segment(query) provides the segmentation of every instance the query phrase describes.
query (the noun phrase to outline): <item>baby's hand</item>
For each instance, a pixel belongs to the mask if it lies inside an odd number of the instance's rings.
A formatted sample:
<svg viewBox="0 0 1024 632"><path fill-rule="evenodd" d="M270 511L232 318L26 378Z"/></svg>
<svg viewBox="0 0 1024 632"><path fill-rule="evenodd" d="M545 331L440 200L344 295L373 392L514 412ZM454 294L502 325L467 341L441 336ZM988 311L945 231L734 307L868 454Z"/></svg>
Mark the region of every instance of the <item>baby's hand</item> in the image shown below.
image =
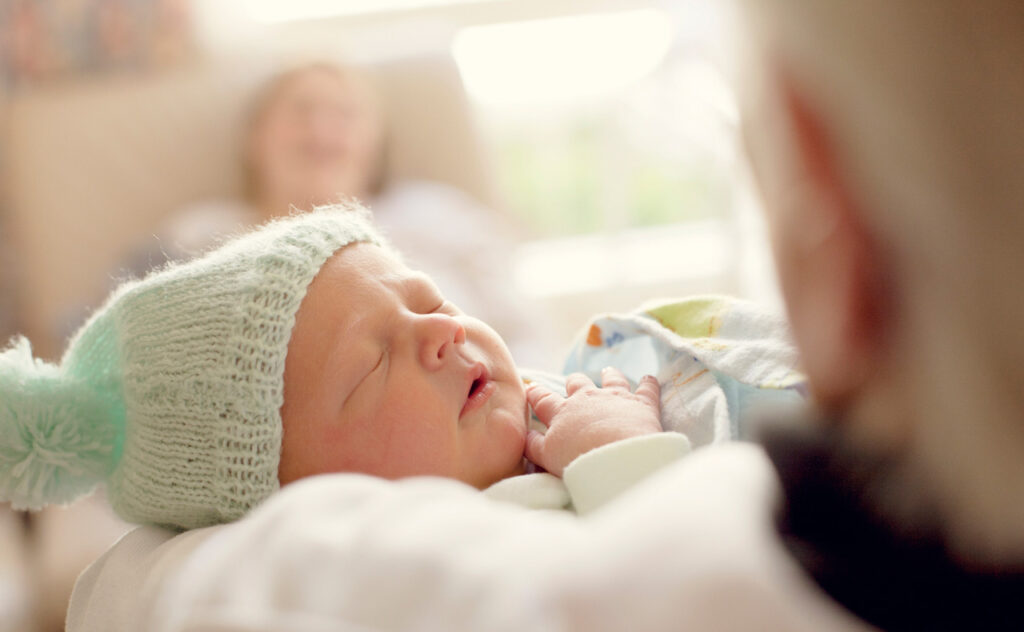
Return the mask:
<svg viewBox="0 0 1024 632"><path fill-rule="evenodd" d="M609 367L602 370L602 388L598 387L583 373L573 373L566 380L566 398L536 384L529 385L526 395L539 420L548 428L546 434L531 429L527 438L525 454L529 460L560 478L565 467L577 457L591 450L615 441L661 431L660 414L660 385L653 376L643 376L635 392L631 392L628 381L622 373L616 369Z"/></svg>

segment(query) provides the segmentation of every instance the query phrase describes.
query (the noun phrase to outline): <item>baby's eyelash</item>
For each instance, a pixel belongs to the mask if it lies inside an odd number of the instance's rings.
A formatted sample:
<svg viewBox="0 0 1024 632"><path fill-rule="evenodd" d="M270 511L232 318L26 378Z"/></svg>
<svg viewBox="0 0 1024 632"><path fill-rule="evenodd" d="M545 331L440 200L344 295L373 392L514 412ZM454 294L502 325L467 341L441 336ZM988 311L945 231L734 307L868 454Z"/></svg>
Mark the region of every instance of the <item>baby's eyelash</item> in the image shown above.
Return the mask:
<svg viewBox="0 0 1024 632"><path fill-rule="evenodd" d="M386 364L387 349L382 351L382 352L376 364L368 371L362 377L353 387L346 397L342 405L346 405L349 400L364 384L369 379L377 372L377 370Z"/></svg>

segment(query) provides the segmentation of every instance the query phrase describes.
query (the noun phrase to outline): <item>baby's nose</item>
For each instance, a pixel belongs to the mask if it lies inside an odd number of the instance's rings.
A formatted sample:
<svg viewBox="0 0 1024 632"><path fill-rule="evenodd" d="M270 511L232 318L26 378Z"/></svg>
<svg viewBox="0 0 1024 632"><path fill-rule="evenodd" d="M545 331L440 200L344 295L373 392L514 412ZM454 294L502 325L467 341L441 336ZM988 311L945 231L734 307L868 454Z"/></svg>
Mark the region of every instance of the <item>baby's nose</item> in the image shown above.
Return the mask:
<svg viewBox="0 0 1024 632"><path fill-rule="evenodd" d="M418 327L420 339L420 358L422 365L431 370L436 370L444 366L450 355L455 352L455 345L464 344L466 337L466 332L462 325L453 317L443 314L428 314L419 317Z"/></svg>

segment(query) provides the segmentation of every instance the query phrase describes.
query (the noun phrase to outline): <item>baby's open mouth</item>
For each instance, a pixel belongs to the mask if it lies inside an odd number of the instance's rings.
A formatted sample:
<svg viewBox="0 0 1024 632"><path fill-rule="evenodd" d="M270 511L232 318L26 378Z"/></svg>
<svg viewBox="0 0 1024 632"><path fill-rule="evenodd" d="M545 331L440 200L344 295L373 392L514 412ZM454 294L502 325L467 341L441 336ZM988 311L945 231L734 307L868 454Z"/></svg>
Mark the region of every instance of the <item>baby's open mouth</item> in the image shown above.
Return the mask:
<svg viewBox="0 0 1024 632"><path fill-rule="evenodd" d="M460 413L460 417L470 411L474 410L480 406L488 399L495 389L495 386L489 375L486 367L482 363L477 363L470 370L468 377L470 381L469 384L465 403Z"/></svg>
<svg viewBox="0 0 1024 632"><path fill-rule="evenodd" d="M481 378L475 378L472 383L468 394L468 398L472 398L475 392L478 392L481 387L487 382Z"/></svg>

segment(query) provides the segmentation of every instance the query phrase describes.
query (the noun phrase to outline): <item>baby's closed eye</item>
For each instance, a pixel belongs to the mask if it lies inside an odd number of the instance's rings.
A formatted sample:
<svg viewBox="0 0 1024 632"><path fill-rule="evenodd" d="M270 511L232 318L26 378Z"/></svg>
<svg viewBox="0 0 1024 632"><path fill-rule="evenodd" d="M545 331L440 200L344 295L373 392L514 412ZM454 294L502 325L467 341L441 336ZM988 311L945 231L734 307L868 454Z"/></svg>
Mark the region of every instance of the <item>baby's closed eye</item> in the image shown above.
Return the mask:
<svg viewBox="0 0 1024 632"><path fill-rule="evenodd" d="M370 372L371 374L379 369L384 365L387 353L384 349L381 353L377 362L371 370Z"/></svg>

